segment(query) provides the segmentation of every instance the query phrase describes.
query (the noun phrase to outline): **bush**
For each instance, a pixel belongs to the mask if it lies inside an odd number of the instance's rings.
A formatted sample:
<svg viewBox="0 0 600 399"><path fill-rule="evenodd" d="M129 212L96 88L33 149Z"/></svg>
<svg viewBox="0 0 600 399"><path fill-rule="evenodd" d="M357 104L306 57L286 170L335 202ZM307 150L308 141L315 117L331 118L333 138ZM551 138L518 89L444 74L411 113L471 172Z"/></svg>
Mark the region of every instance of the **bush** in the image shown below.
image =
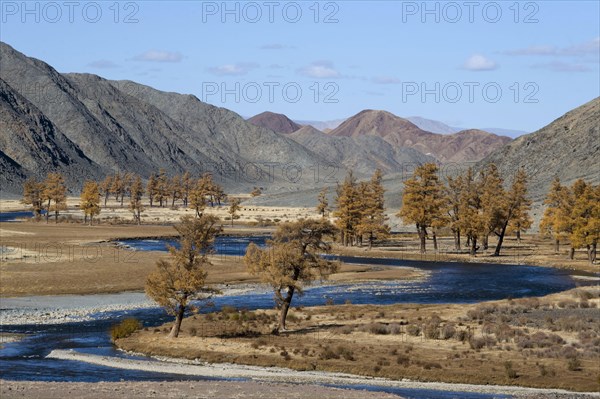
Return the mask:
<svg viewBox="0 0 600 399"><path fill-rule="evenodd" d="M518 376L517 372L513 369L512 362L508 361L504 363L505 371L508 378L513 379L517 378Z"/></svg>
<svg viewBox="0 0 600 399"><path fill-rule="evenodd" d="M402 355L398 355L396 360L397 364L402 366L405 367L409 366L410 362L410 360L409 356L400 354Z"/></svg>
<svg viewBox="0 0 600 399"><path fill-rule="evenodd" d="M453 325L451 324L447 324L442 328L441 333L441 338L445 340L449 339L455 336L456 332L456 331Z"/></svg>
<svg viewBox="0 0 600 399"><path fill-rule="evenodd" d="M140 321L134 318L127 318L122 321L118 324L113 326L110 331L111 335L111 339L114 341L121 338L125 338L129 336L136 331L142 328Z"/></svg>
<svg viewBox="0 0 600 399"><path fill-rule="evenodd" d="M573 357L569 359L568 364L568 370L571 371L577 371L581 370L581 362L578 357Z"/></svg>
<svg viewBox="0 0 600 399"><path fill-rule="evenodd" d="M411 324L407 326L406 330L409 335L414 336L419 336L421 332L421 330L419 326L412 324Z"/></svg>

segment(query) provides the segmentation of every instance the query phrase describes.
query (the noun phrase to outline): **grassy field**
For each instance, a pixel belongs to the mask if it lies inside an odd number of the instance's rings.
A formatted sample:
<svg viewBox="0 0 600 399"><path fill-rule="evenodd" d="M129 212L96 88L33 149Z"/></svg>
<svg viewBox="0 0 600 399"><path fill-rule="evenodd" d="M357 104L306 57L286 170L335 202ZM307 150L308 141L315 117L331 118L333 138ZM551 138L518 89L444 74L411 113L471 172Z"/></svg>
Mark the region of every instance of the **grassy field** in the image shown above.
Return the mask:
<svg viewBox="0 0 600 399"><path fill-rule="evenodd" d="M600 388L600 333L598 329L599 289L593 287L588 289L578 289L545 297L498 301L469 305L396 305L386 306L344 305L294 309L289 316L289 331L277 336L269 334L276 321L276 312L272 310L246 311L226 307L219 313L192 316L184 320L182 334L177 340L167 338L170 322L158 328L145 329L116 342L121 349L149 354L217 362L229 362L270 367L277 366L301 370L319 370L344 372L358 375L430 381L512 385L597 392Z"/></svg>

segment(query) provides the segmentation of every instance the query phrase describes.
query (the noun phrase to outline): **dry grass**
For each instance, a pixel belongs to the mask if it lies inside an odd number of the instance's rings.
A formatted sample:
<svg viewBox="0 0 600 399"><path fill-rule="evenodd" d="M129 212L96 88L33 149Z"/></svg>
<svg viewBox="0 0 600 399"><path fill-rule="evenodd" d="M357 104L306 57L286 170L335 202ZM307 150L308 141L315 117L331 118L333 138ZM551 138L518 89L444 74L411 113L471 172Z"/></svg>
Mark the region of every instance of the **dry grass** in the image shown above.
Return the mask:
<svg viewBox="0 0 600 399"><path fill-rule="evenodd" d="M288 325L289 331L276 337L269 333L276 322L276 312L272 310L247 311L228 308L219 313L193 316L184 320L182 336L175 340L166 338L170 324L140 332L117 342L124 349L151 354L193 359L197 358L212 362L230 362L263 366L279 366L302 370L324 370L397 379L406 378L428 381L460 382L479 384L498 384L567 389L581 391L596 391L600 388L599 335L597 329L598 309L579 305L585 301L598 307L597 289L585 289L593 298L582 300L580 292L575 290L538 299L505 300L473 305L418 305L367 306L347 305L292 309ZM577 302L580 313L575 324L568 314L559 308L558 303L568 299ZM410 326L418 326L418 333L411 335ZM524 338L532 343L523 346Z"/></svg>

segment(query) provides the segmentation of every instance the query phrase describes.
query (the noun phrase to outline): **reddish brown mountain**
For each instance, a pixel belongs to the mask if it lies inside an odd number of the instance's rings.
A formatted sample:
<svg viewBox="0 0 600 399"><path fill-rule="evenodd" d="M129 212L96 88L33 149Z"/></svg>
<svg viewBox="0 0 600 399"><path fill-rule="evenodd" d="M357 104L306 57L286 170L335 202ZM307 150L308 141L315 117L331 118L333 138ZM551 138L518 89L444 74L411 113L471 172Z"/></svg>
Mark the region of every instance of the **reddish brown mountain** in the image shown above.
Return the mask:
<svg viewBox="0 0 600 399"><path fill-rule="evenodd" d="M267 111L254 116L247 120L250 123L256 126L263 127L271 130L281 134L289 134L294 132L301 128L302 126L296 123L291 120L285 115Z"/></svg>
<svg viewBox="0 0 600 399"><path fill-rule="evenodd" d="M438 134L424 131L411 122L385 111L365 110L347 120L328 134L347 137L374 136L380 137L396 147L409 147L436 158L442 162L454 162L477 161L511 141L510 137L500 136L479 130L466 130L453 134Z"/></svg>

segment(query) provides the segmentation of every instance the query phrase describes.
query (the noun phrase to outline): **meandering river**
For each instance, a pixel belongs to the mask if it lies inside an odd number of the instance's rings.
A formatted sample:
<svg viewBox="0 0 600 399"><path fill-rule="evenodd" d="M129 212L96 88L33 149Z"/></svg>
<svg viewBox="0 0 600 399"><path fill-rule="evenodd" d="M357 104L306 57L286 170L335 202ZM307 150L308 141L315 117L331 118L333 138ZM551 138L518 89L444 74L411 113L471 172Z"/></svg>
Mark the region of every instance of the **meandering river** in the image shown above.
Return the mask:
<svg viewBox="0 0 600 399"><path fill-rule="evenodd" d="M415 281L401 281L367 282L356 284L332 284L313 287L307 290L305 295L294 299L294 305L312 306L324 304L327 299L341 304L347 300L357 304L389 304L402 302L419 303L467 303L511 297L540 296L572 288L579 284L572 272L550 268L513 265L479 264L454 262L425 262L389 259L341 257L342 261L349 263L415 267L425 272L426 277ZM203 378L128 370L120 370L74 361L45 358L53 349L69 349L106 356L131 357L114 349L109 339L108 330L111 325L126 317L137 317L147 326L155 326L171 319L160 308L142 308L116 311L94 315L88 321L63 323L52 325L36 324L0 325L0 331L5 332L30 334L26 338L18 342L4 344L0 352L0 373L2 378L21 380L86 381L147 380L178 380ZM242 293L217 297L214 302L217 309L224 305L252 309L273 307L272 293L261 288ZM436 398L445 399L457 397L478 399L499 397L495 395L368 386L368 389L399 393L408 398ZM215 246L217 255L242 255L250 241L263 246L266 237L224 237L218 239ZM134 250L166 250L166 245L175 243L168 240L124 240L119 243ZM17 302L7 299L2 301L0 312L10 312Z"/></svg>

